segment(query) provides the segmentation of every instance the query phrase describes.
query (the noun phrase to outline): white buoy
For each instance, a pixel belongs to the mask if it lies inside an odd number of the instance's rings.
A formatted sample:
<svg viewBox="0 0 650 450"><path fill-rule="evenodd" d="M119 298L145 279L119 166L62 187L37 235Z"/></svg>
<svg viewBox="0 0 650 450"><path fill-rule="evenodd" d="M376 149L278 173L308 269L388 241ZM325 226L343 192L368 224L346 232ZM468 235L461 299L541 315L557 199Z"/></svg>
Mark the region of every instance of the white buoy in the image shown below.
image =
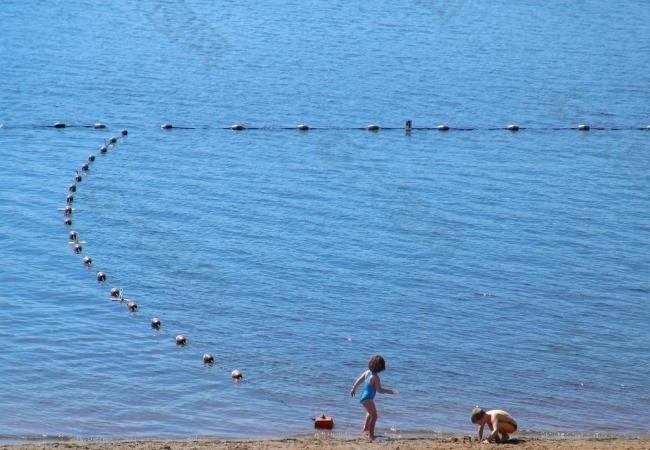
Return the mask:
<svg viewBox="0 0 650 450"><path fill-rule="evenodd" d="M133 301L129 301L127 304L127 308L128 308L130 312L135 312L137 311L138 307L137 303Z"/></svg>
<svg viewBox="0 0 650 450"><path fill-rule="evenodd" d="M106 124L102 123L98 123L100 122L94 124L94 126L95 129L102 129L106 128Z"/></svg>
<svg viewBox="0 0 650 450"><path fill-rule="evenodd" d="M231 373L231 378L235 380L240 380L243 378L243 374L240 370L236 369L234 369Z"/></svg>
<svg viewBox="0 0 650 450"><path fill-rule="evenodd" d="M236 123L230 126L231 130L236 131L241 131L245 129L244 125L239 123Z"/></svg>
<svg viewBox="0 0 650 450"><path fill-rule="evenodd" d="M577 129L581 131L586 131L590 130L590 126L586 124L581 124L577 126Z"/></svg>
<svg viewBox="0 0 650 450"><path fill-rule="evenodd" d="M181 334L182 335L177 335L175 338L176 345L181 346L187 345L186 344L186 338L185 336Z"/></svg>
<svg viewBox="0 0 650 450"><path fill-rule="evenodd" d="M157 330L160 329L161 325L161 322L159 318L155 317L151 319L151 326L152 328Z"/></svg>
<svg viewBox="0 0 650 450"><path fill-rule="evenodd" d="M436 127L436 129L439 131L447 131L451 128L447 125L445 124L441 124Z"/></svg>
<svg viewBox="0 0 650 450"><path fill-rule="evenodd" d="M370 124L367 126L367 130L370 131L375 131L375 132L380 130L380 126L377 124Z"/></svg>
<svg viewBox="0 0 650 450"><path fill-rule="evenodd" d="M55 122L52 126L52 127L57 128L66 128L66 124L62 122Z"/></svg>
<svg viewBox="0 0 650 450"><path fill-rule="evenodd" d="M519 131L519 126L515 124L510 124L505 128L508 130L514 132Z"/></svg>
<svg viewBox="0 0 650 450"><path fill-rule="evenodd" d="M296 129L300 131L307 131L311 128L306 124L303 123L296 126Z"/></svg>
<svg viewBox="0 0 650 450"><path fill-rule="evenodd" d="M214 356L210 353L204 353L202 357L203 363L206 364L210 364L210 365L214 363Z"/></svg>
<svg viewBox="0 0 650 450"><path fill-rule="evenodd" d="M172 124L170 123L164 123L159 127L162 129L168 130L173 128Z"/></svg>

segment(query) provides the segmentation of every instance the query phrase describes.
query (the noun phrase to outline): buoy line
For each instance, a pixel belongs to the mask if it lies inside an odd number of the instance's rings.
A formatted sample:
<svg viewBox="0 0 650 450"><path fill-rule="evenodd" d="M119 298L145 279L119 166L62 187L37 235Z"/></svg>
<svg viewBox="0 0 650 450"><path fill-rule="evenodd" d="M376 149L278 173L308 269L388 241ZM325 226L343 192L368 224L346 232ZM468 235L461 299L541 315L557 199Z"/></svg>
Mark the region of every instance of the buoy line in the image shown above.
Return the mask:
<svg viewBox="0 0 650 450"><path fill-rule="evenodd" d="M66 205L57 209L64 213L64 224L67 228L72 226L72 218L74 210L73 205L75 198L73 194L77 192L79 184L90 171L91 164L96 161L96 156L91 153L82 164L79 170L75 171L72 184L68 185L65 199ZM109 291L109 298L113 301L117 301L121 304L125 303L129 312L134 314L140 311L140 307L136 301L125 297L123 288L113 287ZM100 154L107 155L111 149L116 148L119 139L128 136L128 129L122 129L119 136L112 136L107 139L99 147ZM81 240L78 232L71 229L68 233L68 243L75 254L79 255L83 254L83 245L86 241ZM213 366L215 362L214 354L205 351L200 358L205 366ZM174 339L176 346L185 347L188 341L186 336L182 334L177 334ZM159 317L153 317L150 321L151 328L156 331L160 331L163 323ZM96 280L100 285L108 281L108 274L103 271L97 271ZM234 369L231 373L232 380L238 382L243 381L243 374L239 369ZM93 267L94 261L90 255L83 255L82 264L87 268ZM52 127L56 128L66 128L65 124L56 122ZM104 124L95 124L93 128L102 129L107 128Z"/></svg>
<svg viewBox="0 0 650 450"><path fill-rule="evenodd" d="M306 123L301 123L291 126L276 125L262 126L250 126L239 122L226 126L196 125L178 125L168 122L157 125L161 130L202 130L255 131L298 131L302 132L313 131L369 131L373 132L384 131L404 131L408 133L415 131L508 131L512 132L523 131L568 131L572 130L583 131L650 131L650 125L642 126L627 125L623 126L608 126L602 125L596 126L584 123L563 126L559 125L537 125L522 126L512 123L501 126L456 126L444 123L436 125L428 125L414 126L412 120L406 120L403 126L381 126L375 122L364 126L312 126ZM49 125L14 125L0 124L0 128L52 128L56 129L75 128L91 128L102 130L108 128L107 124L99 122L92 124L70 124L63 122L55 122Z"/></svg>

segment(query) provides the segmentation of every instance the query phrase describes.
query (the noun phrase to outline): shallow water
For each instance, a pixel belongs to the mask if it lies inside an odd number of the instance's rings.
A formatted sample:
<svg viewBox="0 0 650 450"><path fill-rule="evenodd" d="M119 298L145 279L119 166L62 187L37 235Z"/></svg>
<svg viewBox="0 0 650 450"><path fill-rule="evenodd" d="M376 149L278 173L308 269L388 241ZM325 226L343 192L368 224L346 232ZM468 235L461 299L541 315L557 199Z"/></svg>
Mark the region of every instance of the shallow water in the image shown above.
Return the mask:
<svg viewBox="0 0 650 450"><path fill-rule="evenodd" d="M575 126L644 127L649 121L650 43L645 2L627 2L627 9L592 1L539 5L533 2L419 2L378 7L337 2L268 2L252 5L184 1L111 5L80 2L65 6L11 1L0 10L0 124L0 281L0 337L6 345L0 355L1 436L275 436L309 432L314 414L334 414L338 433L353 433L361 426L362 408L346 392L373 352L381 352L388 361L383 383L401 390L398 397L381 396L379 426L389 434L409 430L470 431L467 415L473 404L509 409L525 430L646 433L649 396L650 203L648 153L650 133L638 130L524 130L516 134L484 129L513 122L534 128ZM68 246L61 212L68 183L87 155L122 127L129 127L130 135L93 164L75 196L73 222L95 267L86 270ZM218 129L237 121L256 126L291 126L302 121L322 127L400 126L406 117L421 125L449 124L482 128L472 132L315 130L307 133L254 129L241 133ZM107 297L110 287L122 287L141 307L135 315ZM108 130L41 128L57 120L83 125L105 120ZM245 373L247 382L233 385L228 374L235 366ZM162 131L158 125L166 121L198 129ZM147 323L154 314L162 318L163 330L154 333ZM216 354L213 368L200 364L205 350ZM94 282L96 269L109 273L105 286ZM182 350L172 342L178 332L189 336Z"/></svg>

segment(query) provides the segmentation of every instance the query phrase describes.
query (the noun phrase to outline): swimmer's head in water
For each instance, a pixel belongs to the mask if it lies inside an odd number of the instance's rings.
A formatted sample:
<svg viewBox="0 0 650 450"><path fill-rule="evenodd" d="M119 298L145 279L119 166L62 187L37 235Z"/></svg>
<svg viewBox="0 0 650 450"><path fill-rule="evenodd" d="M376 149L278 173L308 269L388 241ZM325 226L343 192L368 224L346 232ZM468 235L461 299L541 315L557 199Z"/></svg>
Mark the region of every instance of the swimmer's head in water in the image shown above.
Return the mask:
<svg viewBox="0 0 650 450"><path fill-rule="evenodd" d="M385 362L384 358L380 355L374 355L371 359L368 364L368 368L374 373L378 373L384 370L385 370Z"/></svg>
<svg viewBox="0 0 650 450"><path fill-rule="evenodd" d="M470 418L472 423L477 424L483 418L486 413L482 408L477 405L472 409Z"/></svg>

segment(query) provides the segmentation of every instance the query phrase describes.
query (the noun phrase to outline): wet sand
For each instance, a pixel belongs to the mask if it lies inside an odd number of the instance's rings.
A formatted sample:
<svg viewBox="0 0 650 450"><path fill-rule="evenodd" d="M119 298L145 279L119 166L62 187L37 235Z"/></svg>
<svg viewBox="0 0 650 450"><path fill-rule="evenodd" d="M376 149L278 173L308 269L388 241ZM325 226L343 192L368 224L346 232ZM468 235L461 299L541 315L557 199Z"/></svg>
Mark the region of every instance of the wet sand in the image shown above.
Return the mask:
<svg viewBox="0 0 650 450"><path fill-rule="evenodd" d="M481 444L475 441L469 442L461 436L455 437L412 439L403 439L379 440L372 443L360 439L350 440L306 438L295 438L256 440L203 439L199 440L117 440L95 441L74 441L4 445L0 446L1 450L70 449L107 450L111 449L126 450L192 450L213 449L246 450L279 449L307 450L324 449L377 449L396 450L493 448L506 449L528 449L535 450L576 449L580 450L597 449L609 449L650 450L650 436L637 438L617 437L595 438L559 438L521 437L505 444Z"/></svg>

